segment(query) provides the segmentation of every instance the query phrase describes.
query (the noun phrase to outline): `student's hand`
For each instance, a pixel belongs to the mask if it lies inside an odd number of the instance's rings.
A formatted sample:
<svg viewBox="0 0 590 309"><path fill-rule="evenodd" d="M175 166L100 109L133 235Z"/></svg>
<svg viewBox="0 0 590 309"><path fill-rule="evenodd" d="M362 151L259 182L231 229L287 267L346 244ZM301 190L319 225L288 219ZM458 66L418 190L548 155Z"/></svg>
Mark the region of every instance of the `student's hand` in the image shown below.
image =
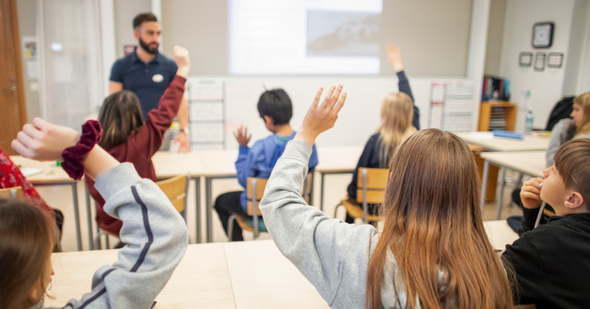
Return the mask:
<svg viewBox="0 0 590 309"><path fill-rule="evenodd" d="M301 126L294 139L304 141L313 147L315 140L319 134L333 127L338 117L338 113L342 108L347 96L346 92L341 94L343 87L344 86L340 85L337 87L331 87L321 105L318 105L324 88L319 89L303 121Z"/></svg>
<svg viewBox="0 0 590 309"><path fill-rule="evenodd" d="M23 130L17 134L17 139L12 141L12 147L24 157L34 159L40 161L45 161L62 160L61 154L64 149L76 145L81 135L73 129L57 125L47 122L37 117L33 119L33 124L27 124L23 126Z"/></svg>
<svg viewBox="0 0 590 309"><path fill-rule="evenodd" d="M386 45L387 57L388 61L393 67L396 72L399 72L404 70L401 56L400 48L393 44L389 43Z"/></svg>
<svg viewBox="0 0 590 309"><path fill-rule="evenodd" d="M186 133L181 131L176 136L174 141L172 142L175 144L179 144L179 147L178 152L181 153L186 153L190 152L190 147L189 143L188 136Z"/></svg>
<svg viewBox="0 0 590 309"><path fill-rule="evenodd" d="M246 126L241 125L235 132L234 130L234 135L236 139L240 146L247 146L251 138L251 134L248 133L248 130Z"/></svg>
<svg viewBox="0 0 590 309"><path fill-rule="evenodd" d="M174 59L178 67L178 69L176 75L186 78L190 69L190 62L189 53L187 49L180 46L174 46Z"/></svg>
<svg viewBox="0 0 590 309"><path fill-rule="evenodd" d="M540 196L541 188L541 184L544 180L541 178L532 178L523 183L521 190L520 195L522 202L524 208L531 209L535 209L540 207L542 203Z"/></svg>

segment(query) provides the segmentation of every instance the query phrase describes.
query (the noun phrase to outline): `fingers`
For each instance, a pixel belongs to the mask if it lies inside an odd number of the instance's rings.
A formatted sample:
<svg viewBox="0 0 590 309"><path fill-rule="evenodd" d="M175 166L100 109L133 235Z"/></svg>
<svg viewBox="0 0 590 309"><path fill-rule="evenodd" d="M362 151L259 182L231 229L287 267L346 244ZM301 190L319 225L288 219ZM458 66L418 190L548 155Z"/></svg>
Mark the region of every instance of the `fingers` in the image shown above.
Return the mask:
<svg viewBox="0 0 590 309"><path fill-rule="evenodd" d="M30 124L25 124L22 131L26 133L26 134L34 139L38 140L41 139L41 138L43 134L39 129Z"/></svg>
<svg viewBox="0 0 590 309"><path fill-rule="evenodd" d="M318 107L317 106L320 100L322 92L324 91L323 87L320 87L317 92L312 103L312 106Z"/></svg>
<svg viewBox="0 0 590 309"><path fill-rule="evenodd" d="M28 148L32 148L32 147L35 142L35 140L24 132L22 131L20 131L17 135L17 140L21 143Z"/></svg>
<svg viewBox="0 0 590 309"><path fill-rule="evenodd" d="M51 123L50 123L46 121L41 118L37 117L36 117L32 120L34 126L42 130L44 130L51 126Z"/></svg>
<svg viewBox="0 0 590 309"><path fill-rule="evenodd" d="M32 158L32 151L24 145L19 141L17 140L13 140L11 144L12 148L22 155L24 157L28 158Z"/></svg>
<svg viewBox="0 0 590 309"><path fill-rule="evenodd" d="M347 93L345 91L340 97L335 107L334 108L337 114L338 113L339 113L343 106L345 102L347 97Z"/></svg>
<svg viewBox="0 0 590 309"><path fill-rule="evenodd" d="M343 84L342 86L341 84L337 86L335 91L331 98L330 99L329 104L327 107L333 109L336 104L338 101L343 88Z"/></svg>
<svg viewBox="0 0 590 309"><path fill-rule="evenodd" d="M523 185L522 189L521 187L521 192L526 192L534 194L539 195L541 190L540 188L535 186L531 186Z"/></svg>
<svg viewBox="0 0 590 309"><path fill-rule="evenodd" d="M336 87L335 86L331 86L324 100L321 105L324 108L329 104Z"/></svg>

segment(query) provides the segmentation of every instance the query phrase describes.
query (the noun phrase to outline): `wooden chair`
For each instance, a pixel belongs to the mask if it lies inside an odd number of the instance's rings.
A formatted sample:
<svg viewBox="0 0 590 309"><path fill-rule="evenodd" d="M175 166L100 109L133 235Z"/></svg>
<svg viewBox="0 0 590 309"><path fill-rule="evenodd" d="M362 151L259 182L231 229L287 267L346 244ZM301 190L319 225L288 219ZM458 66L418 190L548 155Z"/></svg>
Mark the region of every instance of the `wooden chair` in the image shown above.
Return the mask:
<svg viewBox="0 0 590 309"><path fill-rule="evenodd" d="M381 217L368 214L368 204L379 204L383 203L384 199L385 190L389 173L389 170L384 168L364 168L362 167L358 169L357 199L357 203L352 203L347 199L342 200L336 207L334 213L334 217L336 217L338 207L344 206L352 218L362 218L363 224L367 223L370 221L379 221Z"/></svg>
<svg viewBox="0 0 590 309"><path fill-rule="evenodd" d="M256 240L260 232L268 232L263 222L264 221L259 221L259 216L262 216L259 207L259 203L263 196L268 179L250 177L247 181L247 197L248 201L247 208L247 214L253 218L241 216L233 213L228 220L228 229L229 241L232 241L233 229L234 220L235 220L242 229L253 233L253 240ZM310 172L304 180L302 196L309 205L309 203L312 185L312 175Z"/></svg>
<svg viewBox="0 0 590 309"><path fill-rule="evenodd" d="M183 174L164 180L156 182L158 186L168 198L174 207L182 216L186 225L187 217L186 212L190 179L190 175L185 175ZM97 248L100 248L100 237L104 235L109 235L118 238L118 236L103 230L99 229L95 240ZM106 246L109 248L108 237L106 239Z"/></svg>
<svg viewBox="0 0 590 309"><path fill-rule="evenodd" d="M24 200L24 195L24 194L21 186L16 187L6 188L0 189L0 198L11 198L20 200Z"/></svg>

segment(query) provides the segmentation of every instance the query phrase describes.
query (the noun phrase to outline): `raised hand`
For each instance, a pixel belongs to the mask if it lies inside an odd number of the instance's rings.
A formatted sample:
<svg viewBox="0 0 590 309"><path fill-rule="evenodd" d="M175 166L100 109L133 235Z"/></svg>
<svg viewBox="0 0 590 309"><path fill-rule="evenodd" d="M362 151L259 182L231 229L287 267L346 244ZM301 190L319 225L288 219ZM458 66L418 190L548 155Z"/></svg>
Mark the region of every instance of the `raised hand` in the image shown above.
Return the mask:
<svg viewBox="0 0 590 309"><path fill-rule="evenodd" d="M542 178L531 178L523 183L520 194L523 206L528 209L532 209L539 208L543 202L540 197L541 187L543 180Z"/></svg>
<svg viewBox="0 0 590 309"><path fill-rule="evenodd" d="M400 48L393 44L389 43L386 45L387 57L388 61L393 67L396 72L399 72L404 70L402 61Z"/></svg>
<svg viewBox="0 0 590 309"><path fill-rule="evenodd" d="M37 117L33 119L33 124L27 124L23 126L23 130L17 134L17 139L13 140L11 146L24 157L42 161L62 160L61 154L64 149L76 145L81 135L73 129L57 125L47 122Z"/></svg>
<svg viewBox="0 0 590 309"><path fill-rule="evenodd" d="M190 69L190 62L189 53L187 49L180 46L174 46L174 59L178 67L178 69L176 75L186 78Z"/></svg>
<svg viewBox="0 0 590 309"><path fill-rule="evenodd" d="M251 134L248 133L248 130L246 126L241 125L235 132L234 130L234 135L240 146L247 146L251 138Z"/></svg>
<svg viewBox="0 0 590 309"><path fill-rule="evenodd" d="M323 132L333 127L338 117L338 113L342 108L347 96L346 92L341 94L343 87L344 86L340 85L337 87L332 86L328 92L323 102L319 104L320 99L324 88L319 89L311 105L308 110L300 128L294 139L301 140L313 145L318 135Z"/></svg>

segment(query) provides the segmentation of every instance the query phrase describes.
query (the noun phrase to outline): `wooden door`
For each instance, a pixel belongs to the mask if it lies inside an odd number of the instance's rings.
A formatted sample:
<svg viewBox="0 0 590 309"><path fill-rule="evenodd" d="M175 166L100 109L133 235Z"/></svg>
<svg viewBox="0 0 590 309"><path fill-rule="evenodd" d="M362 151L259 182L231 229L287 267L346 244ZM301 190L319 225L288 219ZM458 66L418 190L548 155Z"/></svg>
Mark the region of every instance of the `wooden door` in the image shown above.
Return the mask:
<svg viewBox="0 0 590 309"><path fill-rule="evenodd" d="M11 141L16 138L17 134L26 122L26 104L25 104L20 42L19 36L17 15L16 0L1 0L0 3L0 147L10 154L17 154L10 145Z"/></svg>

